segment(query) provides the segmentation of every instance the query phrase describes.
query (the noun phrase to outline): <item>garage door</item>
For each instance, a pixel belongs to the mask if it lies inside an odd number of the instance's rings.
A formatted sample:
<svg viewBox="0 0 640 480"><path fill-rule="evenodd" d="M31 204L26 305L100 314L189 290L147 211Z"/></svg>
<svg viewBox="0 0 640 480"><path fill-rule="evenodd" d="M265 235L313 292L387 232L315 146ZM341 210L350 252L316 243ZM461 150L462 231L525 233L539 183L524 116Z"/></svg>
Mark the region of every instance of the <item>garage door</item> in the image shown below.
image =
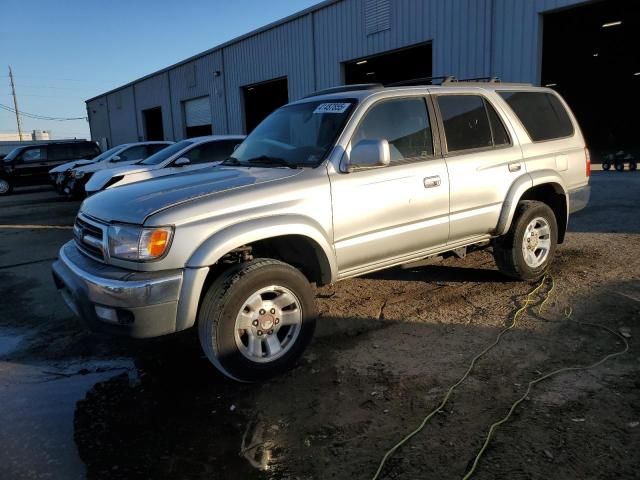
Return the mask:
<svg viewBox="0 0 640 480"><path fill-rule="evenodd" d="M184 101L184 108L186 132L187 137L189 137L212 134L211 123L212 125L210 100L209 96Z"/></svg>

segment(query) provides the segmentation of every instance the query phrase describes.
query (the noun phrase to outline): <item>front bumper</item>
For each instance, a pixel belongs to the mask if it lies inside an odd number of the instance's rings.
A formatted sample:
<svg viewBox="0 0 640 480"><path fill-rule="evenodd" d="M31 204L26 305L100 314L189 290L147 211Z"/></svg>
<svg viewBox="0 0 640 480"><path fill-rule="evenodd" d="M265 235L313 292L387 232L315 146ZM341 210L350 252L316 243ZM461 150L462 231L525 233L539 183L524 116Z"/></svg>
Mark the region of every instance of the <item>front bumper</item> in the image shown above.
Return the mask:
<svg viewBox="0 0 640 480"><path fill-rule="evenodd" d="M178 313L178 305L183 285L184 270L177 270L154 272L136 272L100 263L90 259L80 253L72 240L61 248L58 259L52 266L54 281L70 309L93 330L121 334L137 338L153 337L175 332Z"/></svg>
<svg viewBox="0 0 640 480"><path fill-rule="evenodd" d="M571 214L581 210L585 208L589 202L591 189L589 185L588 185L569 192L569 213Z"/></svg>

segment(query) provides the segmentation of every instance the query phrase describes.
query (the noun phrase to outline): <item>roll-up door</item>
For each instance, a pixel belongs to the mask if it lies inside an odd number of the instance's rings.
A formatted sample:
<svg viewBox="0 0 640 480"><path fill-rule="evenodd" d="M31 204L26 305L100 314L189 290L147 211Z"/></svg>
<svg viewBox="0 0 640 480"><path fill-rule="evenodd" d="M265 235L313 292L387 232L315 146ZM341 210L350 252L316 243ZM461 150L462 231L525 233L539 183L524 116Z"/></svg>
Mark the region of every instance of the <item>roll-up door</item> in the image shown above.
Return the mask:
<svg viewBox="0 0 640 480"><path fill-rule="evenodd" d="M210 97L208 96L198 98L184 101L184 109L186 133L187 138L204 135L208 135L212 134Z"/></svg>

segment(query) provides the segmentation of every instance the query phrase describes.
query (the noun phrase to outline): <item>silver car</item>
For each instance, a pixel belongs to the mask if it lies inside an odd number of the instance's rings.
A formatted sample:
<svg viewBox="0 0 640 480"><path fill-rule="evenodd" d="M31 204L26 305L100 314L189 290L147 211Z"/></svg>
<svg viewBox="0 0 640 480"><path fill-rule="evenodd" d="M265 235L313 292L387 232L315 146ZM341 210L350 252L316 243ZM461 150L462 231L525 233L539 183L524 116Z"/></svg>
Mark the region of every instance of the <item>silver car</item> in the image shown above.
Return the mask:
<svg viewBox="0 0 640 480"><path fill-rule="evenodd" d="M526 280L540 278L551 263L557 244L564 240L569 213L584 207L589 195L590 161L579 126L563 100L553 90L521 85L448 82L443 85L389 88L367 86L334 88L284 106L265 119L224 163L216 168L128 185L96 194L83 202L74 227L74 240L63 246L53 268L55 282L71 309L94 328L137 337L165 335L197 326L202 348L212 363L225 375L240 381L257 381L286 370L296 361L313 336L316 313L312 283L321 285L472 246L492 245L497 267L509 277Z"/></svg>

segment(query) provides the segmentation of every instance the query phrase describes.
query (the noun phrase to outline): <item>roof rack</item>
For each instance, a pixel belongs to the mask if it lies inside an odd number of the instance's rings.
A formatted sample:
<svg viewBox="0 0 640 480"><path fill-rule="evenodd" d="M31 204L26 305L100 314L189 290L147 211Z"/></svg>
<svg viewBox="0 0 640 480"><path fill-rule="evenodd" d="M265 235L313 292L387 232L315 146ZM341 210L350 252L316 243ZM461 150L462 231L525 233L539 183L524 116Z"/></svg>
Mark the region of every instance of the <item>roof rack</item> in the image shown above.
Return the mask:
<svg viewBox="0 0 640 480"><path fill-rule="evenodd" d="M302 98L307 98L321 95L339 93L358 90L369 90L383 88L383 85L380 83L367 83L363 84L355 84L333 87L317 91Z"/></svg>
<svg viewBox="0 0 640 480"><path fill-rule="evenodd" d="M386 85L386 87L405 86L433 85L433 80L440 80L441 84L448 82L455 81L455 77L449 75L444 76L439 76L423 77L391 83Z"/></svg>
<svg viewBox="0 0 640 480"><path fill-rule="evenodd" d="M456 79L455 77L451 77L451 79L444 82L443 83L471 82L484 83L499 83L501 82L499 78L495 76L487 76L485 77L473 77L461 79Z"/></svg>

